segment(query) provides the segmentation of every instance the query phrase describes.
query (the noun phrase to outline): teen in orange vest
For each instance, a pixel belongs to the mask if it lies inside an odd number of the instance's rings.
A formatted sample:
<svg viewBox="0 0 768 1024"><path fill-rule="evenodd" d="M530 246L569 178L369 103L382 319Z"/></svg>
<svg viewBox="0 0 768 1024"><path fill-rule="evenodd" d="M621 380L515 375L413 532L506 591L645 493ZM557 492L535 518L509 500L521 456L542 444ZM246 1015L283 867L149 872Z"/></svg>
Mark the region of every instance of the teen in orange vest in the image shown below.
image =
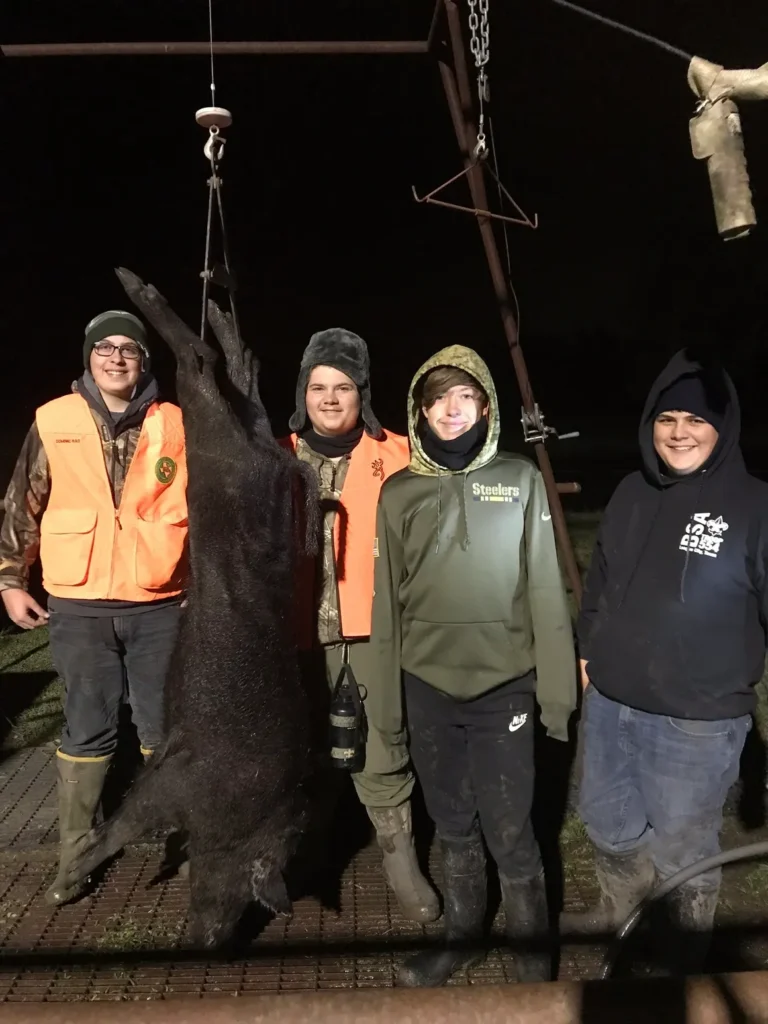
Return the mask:
<svg viewBox="0 0 768 1024"><path fill-rule="evenodd" d="M335 686L345 653L363 693L368 725L364 771L352 775L356 791L374 825L383 857L383 871L404 916L422 923L439 917L438 899L419 869L413 842L410 799L413 785L400 707L380 702L364 688L370 675L370 641L376 511L381 483L409 464L408 438L383 430L373 413L370 400L369 355L364 340L344 329L331 329L314 334L303 356L296 391L297 408L289 424L294 433L283 442L317 472L323 513L323 553L303 581L304 647L321 651L328 685Z"/></svg>
<svg viewBox="0 0 768 1024"><path fill-rule="evenodd" d="M119 709L127 697L146 760L163 736L163 687L179 624L187 546L186 464L181 413L177 406L159 401L157 382L149 372L150 358L144 326L133 314L112 310L95 317L86 328L84 350L85 374L72 386L72 393L39 407L20 455L5 500L5 516L0 535L0 593L9 616L20 628L31 629L48 624L52 659L65 684L65 725L57 755L60 840L59 874L45 896L52 905L78 898L83 887L67 888L63 880L80 838L92 827L109 763L116 747ZM44 587L49 596L47 612L28 592L28 568L40 554Z"/></svg>

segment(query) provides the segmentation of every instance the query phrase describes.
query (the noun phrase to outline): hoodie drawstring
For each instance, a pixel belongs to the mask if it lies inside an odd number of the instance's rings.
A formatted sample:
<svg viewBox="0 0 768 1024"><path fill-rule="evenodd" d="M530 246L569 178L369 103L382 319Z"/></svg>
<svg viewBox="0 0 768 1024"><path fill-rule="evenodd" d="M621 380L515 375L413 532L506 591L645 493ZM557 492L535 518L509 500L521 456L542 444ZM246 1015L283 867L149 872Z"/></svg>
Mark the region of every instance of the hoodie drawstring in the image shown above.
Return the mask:
<svg viewBox="0 0 768 1024"><path fill-rule="evenodd" d="M462 481L461 501L464 529L465 536L462 545L462 549L467 551L470 541L468 519L466 490L468 478L468 474L466 470L463 474Z"/></svg>
<svg viewBox="0 0 768 1024"><path fill-rule="evenodd" d="M442 474L438 468L437 476L438 482L437 509L437 519L436 540L435 553L439 553L441 526L442 496Z"/></svg>
<svg viewBox="0 0 768 1024"><path fill-rule="evenodd" d="M460 499L461 511L461 516L464 529L464 537L461 543L462 550L467 550L470 543L470 536L469 531L466 490L468 479L468 471L462 472L462 483ZM437 477L438 483L437 506L437 515L436 538L435 553L439 553L440 545L441 524L442 516L442 484L443 474L438 468Z"/></svg>
<svg viewBox="0 0 768 1024"><path fill-rule="evenodd" d="M689 540L685 550L685 555L683 568L681 573L680 586L680 597L681 603L685 603L684 589L690 558L690 540L691 534L688 534ZM695 495L693 503L693 511L689 513L686 525L690 525L700 501L706 479L705 473L702 473Z"/></svg>

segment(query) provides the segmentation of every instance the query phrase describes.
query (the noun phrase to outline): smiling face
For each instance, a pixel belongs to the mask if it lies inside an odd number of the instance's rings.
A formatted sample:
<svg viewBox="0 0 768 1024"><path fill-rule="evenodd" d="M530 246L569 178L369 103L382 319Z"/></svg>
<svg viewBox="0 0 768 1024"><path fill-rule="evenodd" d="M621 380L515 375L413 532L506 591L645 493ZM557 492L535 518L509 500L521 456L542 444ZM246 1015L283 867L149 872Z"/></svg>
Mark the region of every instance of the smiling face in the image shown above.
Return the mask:
<svg viewBox="0 0 768 1024"><path fill-rule="evenodd" d="M452 440L467 432L484 416L488 414L488 398L475 379L464 371L451 367L439 367L429 373L424 381L421 411L431 429L441 440Z"/></svg>
<svg viewBox="0 0 768 1024"><path fill-rule="evenodd" d="M134 340L125 336L116 335L108 337L97 343L91 351L89 367L97 387L104 397L125 401L130 400L142 371L142 351ZM110 355L100 354L100 347L109 345L116 346Z"/></svg>
<svg viewBox="0 0 768 1024"><path fill-rule="evenodd" d="M339 436L347 433L356 427L360 417L361 405L360 395L357 387L350 377L335 368L327 366L316 366L311 370L306 393L306 408L311 424L317 433L324 436Z"/></svg>
<svg viewBox="0 0 768 1024"><path fill-rule="evenodd" d="M695 472L704 465L711 455L717 443L719 435L714 426L699 416L678 410L671 410L660 413L654 421L653 437L654 447L661 460L676 474L687 475Z"/></svg>

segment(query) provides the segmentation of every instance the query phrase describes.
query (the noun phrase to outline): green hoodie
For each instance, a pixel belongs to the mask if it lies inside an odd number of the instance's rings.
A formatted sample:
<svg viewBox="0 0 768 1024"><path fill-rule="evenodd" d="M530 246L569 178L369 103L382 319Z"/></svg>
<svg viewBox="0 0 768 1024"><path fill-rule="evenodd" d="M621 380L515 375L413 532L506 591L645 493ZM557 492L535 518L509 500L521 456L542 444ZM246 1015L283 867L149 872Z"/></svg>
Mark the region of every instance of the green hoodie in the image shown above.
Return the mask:
<svg viewBox="0 0 768 1024"><path fill-rule="evenodd" d="M410 386L408 416L412 455L409 467L389 478L382 487L378 506L372 635L379 668L376 684L390 690L392 706L399 707L402 669L460 701L471 700L536 668L536 695L549 736L566 741L568 720L576 704L576 662L571 622L543 480L536 466L527 457L497 452L500 429L497 394L488 367L472 349L453 345L437 353L420 368ZM440 365L461 368L477 379L489 396L489 428L483 449L465 470L448 470L429 459L418 436L419 408L414 399L414 387L427 372Z"/></svg>

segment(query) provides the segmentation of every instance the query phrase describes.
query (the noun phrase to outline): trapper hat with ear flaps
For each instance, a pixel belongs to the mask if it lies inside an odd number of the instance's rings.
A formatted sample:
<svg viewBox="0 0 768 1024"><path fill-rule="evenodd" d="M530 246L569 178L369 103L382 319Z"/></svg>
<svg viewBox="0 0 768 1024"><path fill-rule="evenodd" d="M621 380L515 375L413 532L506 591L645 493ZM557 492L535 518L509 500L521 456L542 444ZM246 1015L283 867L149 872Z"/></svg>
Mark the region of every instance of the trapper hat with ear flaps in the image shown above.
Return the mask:
<svg viewBox="0 0 768 1024"><path fill-rule="evenodd" d="M383 431L371 408L370 363L367 346L363 339L354 333L341 328L332 328L314 334L303 354L296 389L296 409L288 424L292 431L299 432L307 426L306 392L311 371L315 366L329 366L347 375L358 386L361 402L361 415L366 432L374 438L381 438Z"/></svg>

